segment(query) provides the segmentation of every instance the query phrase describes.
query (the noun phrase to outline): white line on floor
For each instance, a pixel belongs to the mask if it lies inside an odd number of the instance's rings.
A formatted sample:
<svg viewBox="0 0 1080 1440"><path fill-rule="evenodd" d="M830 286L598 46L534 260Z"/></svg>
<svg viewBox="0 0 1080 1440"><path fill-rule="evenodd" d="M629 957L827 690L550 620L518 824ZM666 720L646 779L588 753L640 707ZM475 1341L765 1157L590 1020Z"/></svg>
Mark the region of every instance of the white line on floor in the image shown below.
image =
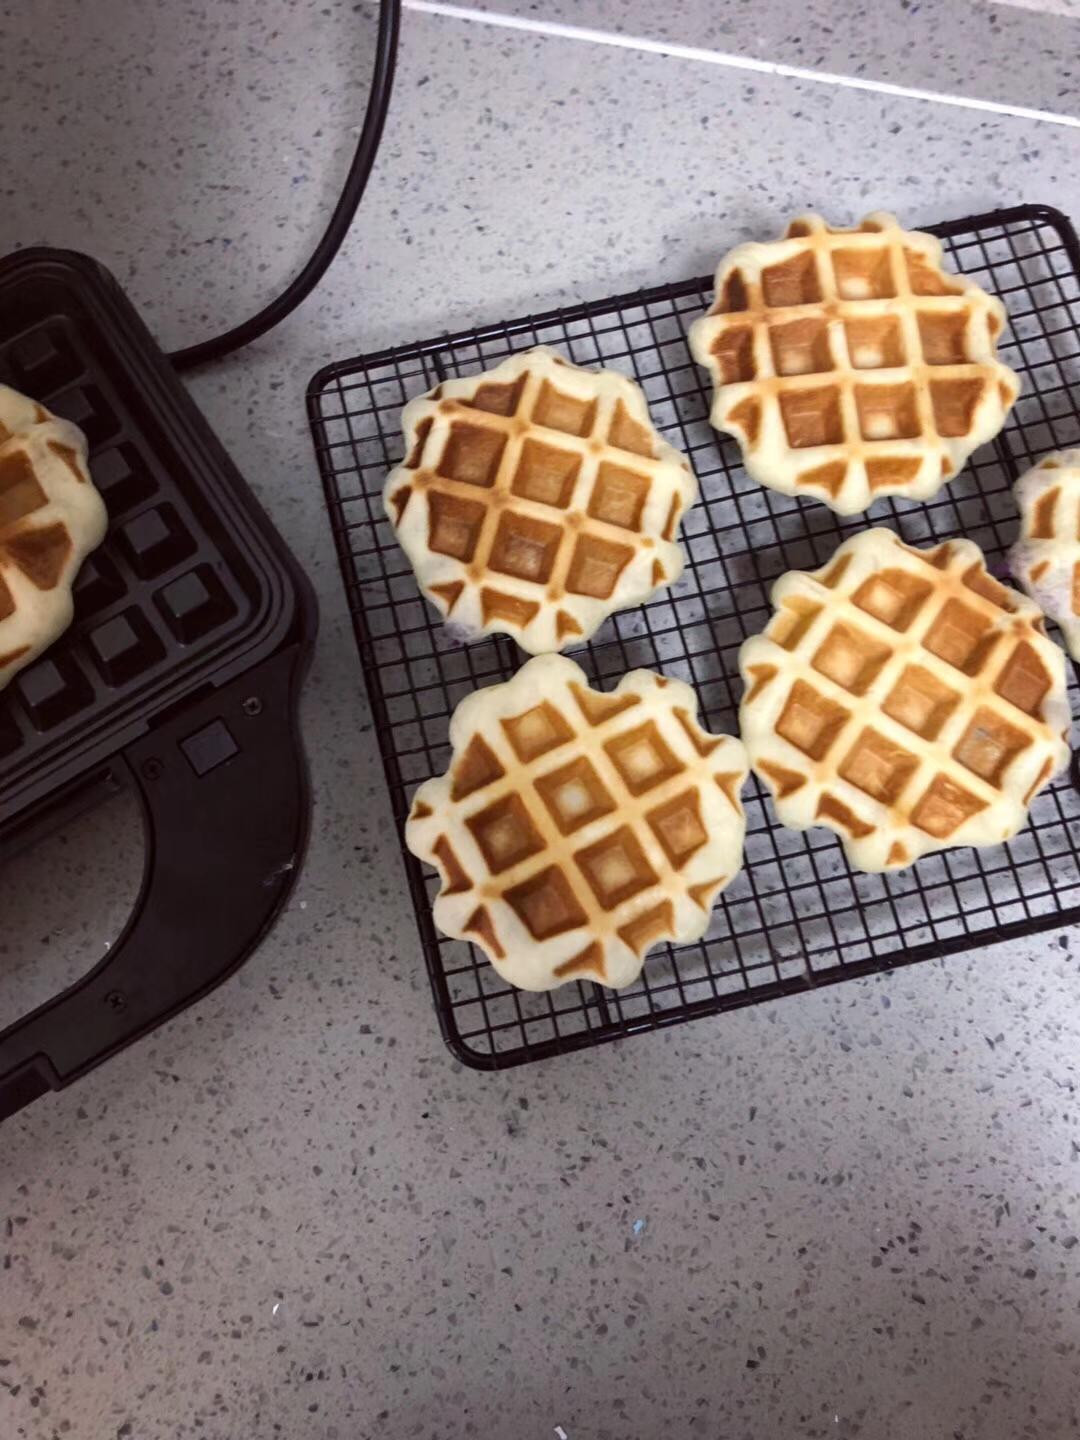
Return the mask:
<svg viewBox="0 0 1080 1440"><path fill-rule="evenodd" d="M401 0L405 8L417 12L473 22L495 27L593 43L799 80L908 99L932 102L956 107L1080 128L1080 117L984 99L950 94L757 59L664 40L633 36L555 21L527 18L448 3L443 0Z"/></svg>

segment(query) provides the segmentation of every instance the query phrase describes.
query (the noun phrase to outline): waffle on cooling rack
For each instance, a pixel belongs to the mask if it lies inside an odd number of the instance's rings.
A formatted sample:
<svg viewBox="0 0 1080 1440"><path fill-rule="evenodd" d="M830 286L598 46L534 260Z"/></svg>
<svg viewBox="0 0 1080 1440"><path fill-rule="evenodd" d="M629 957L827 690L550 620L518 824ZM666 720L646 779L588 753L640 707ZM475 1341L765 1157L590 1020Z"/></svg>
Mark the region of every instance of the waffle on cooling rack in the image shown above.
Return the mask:
<svg viewBox="0 0 1080 1440"><path fill-rule="evenodd" d="M1047 615L1058 624L1072 657L1080 662L1080 449L1050 454L1019 479L1015 490L1021 514L1021 535L1009 554L1012 575Z"/></svg>
<svg viewBox="0 0 1080 1440"><path fill-rule="evenodd" d="M610 694L591 689L581 668L566 656L548 655L530 660L510 681L475 692L459 703L450 724L452 755L447 773L419 787L405 831L411 852L439 869L442 885L434 903L434 923L444 934L478 943L504 979L526 990L547 990L571 980L590 979L618 988L638 977L647 949L660 941L686 942L704 934L715 897L741 868L745 821L739 794L748 770L741 742L701 730L696 720L696 696L684 682L641 670L631 672Z"/></svg>
<svg viewBox="0 0 1080 1440"><path fill-rule="evenodd" d="M982 553L973 542L955 539L925 552L906 545L889 529L863 530L840 547L826 566L814 573L788 572L772 588L773 615L763 633L745 641L739 656L745 691L739 719L751 766L772 791L779 820L797 829L824 824L839 833L852 866L869 872L905 867L927 852L955 845L988 845L1008 839L1023 826L1033 796L1066 762L1069 719L1063 655L1044 633L1041 614L1031 601L988 576Z"/></svg>
<svg viewBox="0 0 1080 1440"><path fill-rule="evenodd" d="M640 604L680 575L684 560L675 536L681 514L696 499L697 485L686 459L655 432L640 388L621 374L578 368L547 347L536 347L476 376L446 382L408 403L402 416L407 459L390 473L384 489L385 507L425 595L470 638L504 632L530 653L554 651L586 640L612 611Z"/></svg>
<svg viewBox="0 0 1080 1440"><path fill-rule="evenodd" d="M795 218L780 241L738 245L718 265L713 308L690 328L690 343L695 359L709 371L714 385L712 425L737 437L751 478L782 493L821 500L842 514L856 513L888 494L925 501L962 467L973 450L998 433L1019 391L1017 376L996 358L996 343L1005 321L1004 307L970 280L942 270L940 241L926 233L902 231L893 216L880 212L868 216L857 230L835 230L814 214Z"/></svg>

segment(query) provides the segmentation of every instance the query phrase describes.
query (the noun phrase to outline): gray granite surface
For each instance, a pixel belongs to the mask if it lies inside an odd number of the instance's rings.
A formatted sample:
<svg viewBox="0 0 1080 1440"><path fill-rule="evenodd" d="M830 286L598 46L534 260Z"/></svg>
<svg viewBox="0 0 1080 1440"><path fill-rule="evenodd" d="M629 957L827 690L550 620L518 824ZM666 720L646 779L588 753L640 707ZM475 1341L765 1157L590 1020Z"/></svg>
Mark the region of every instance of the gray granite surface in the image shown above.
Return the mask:
<svg viewBox="0 0 1080 1440"><path fill-rule="evenodd" d="M443 1437L861 1437L865 1440L1043 1440L1077 1434L1080 1331L1080 1011L1076 934L1051 934L494 1077L461 1070L439 1042L304 420L302 390L317 365L361 349L707 268L722 248L811 203L842 219L882 204L917 222L1032 198L1080 211L1075 130L409 14L394 107L364 212L321 292L275 335L191 381L195 396L314 579L324 617L303 713L317 806L309 860L278 928L237 977L149 1040L4 1126L0 1184L0 1436L7 1440ZM7 154L0 250L41 240L89 249L113 268L166 345L214 332L275 289L304 254L340 178L362 101L373 24L367 7L47 2L0 19L9 84L0 95ZM137 885L140 843L133 807L119 802L7 868L0 1004L8 1016L96 960L118 931Z"/></svg>
<svg viewBox="0 0 1080 1440"><path fill-rule="evenodd" d="M926 90L949 96L1075 116L1080 54L1080 12L1074 0L1029 0L1023 6L988 0L816 0L682 0L664 5L651 0L472 0L464 8L521 19L536 25L564 24L786 66L822 74Z"/></svg>

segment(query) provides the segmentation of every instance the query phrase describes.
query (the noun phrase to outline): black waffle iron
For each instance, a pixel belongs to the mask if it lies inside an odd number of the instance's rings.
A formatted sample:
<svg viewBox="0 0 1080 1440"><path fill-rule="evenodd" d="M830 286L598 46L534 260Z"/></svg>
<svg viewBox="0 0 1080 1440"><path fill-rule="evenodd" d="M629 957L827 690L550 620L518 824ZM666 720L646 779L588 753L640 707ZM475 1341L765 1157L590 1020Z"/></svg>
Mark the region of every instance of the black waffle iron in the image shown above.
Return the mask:
<svg viewBox="0 0 1080 1440"><path fill-rule="evenodd" d="M129 785L143 806L147 849L146 871L134 914L107 956L71 988L0 1032L0 1120L50 1089L64 1086L201 996L239 966L263 936L289 893L306 839L309 799L296 715L299 687L316 628L315 602L307 581L115 281L97 262L71 252L34 248L0 261L0 378L83 428L90 445L90 469L109 511L108 537L77 577L75 622L59 642L0 693L0 858L9 855L72 814Z"/></svg>

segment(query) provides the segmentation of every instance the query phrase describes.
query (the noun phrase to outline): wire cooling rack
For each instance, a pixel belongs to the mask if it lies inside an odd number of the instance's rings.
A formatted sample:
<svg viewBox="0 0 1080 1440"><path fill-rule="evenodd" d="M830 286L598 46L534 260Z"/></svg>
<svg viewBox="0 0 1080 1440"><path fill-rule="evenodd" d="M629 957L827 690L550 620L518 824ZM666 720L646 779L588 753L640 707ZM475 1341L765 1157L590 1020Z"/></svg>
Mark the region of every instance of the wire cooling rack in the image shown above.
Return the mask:
<svg viewBox="0 0 1080 1440"><path fill-rule="evenodd" d="M399 412L406 400L447 378L475 373L534 343L553 344L577 364L613 366L641 383L658 429L689 456L700 481L702 499L684 518L682 537L688 563L678 584L641 608L617 614L574 656L605 689L636 666L686 678L695 686L706 728L737 734L738 647L767 623L769 586L785 570L816 568L868 519L838 517L823 505L784 497L747 479L735 444L710 429L708 379L690 358L685 332L711 300L711 276L441 337L330 365L315 375L307 393L311 426L397 824L402 829L416 785L447 767L449 714L470 690L508 678L526 657L502 636L462 646L423 600L379 498L387 471L403 457ZM744 871L720 897L703 940L651 952L638 982L619 992L581 981L540 996L516 991L470 946L435 933L430 902L439 882L403 852L443 1036L456 1057L475 1068L501 1068L1080 919L1080 774L1075 765L1035 800L1029 826L1007 846L939 852L889 876L852 872L832 831L781 828L753 776L744 795L748 820ZM955 267L1004 299L1011 320L1000 351L1024 382L1005 432L931 502L880 501L869 516L917 546L963 534L978 542L999 574L1018 526L1011 484L1018 472L1049 450L1080 444L1080 245L1066 217L1047 207L1025 206L934 227ZM1078 685L1075 666L1070 687L1075 711Z"/></svg>

